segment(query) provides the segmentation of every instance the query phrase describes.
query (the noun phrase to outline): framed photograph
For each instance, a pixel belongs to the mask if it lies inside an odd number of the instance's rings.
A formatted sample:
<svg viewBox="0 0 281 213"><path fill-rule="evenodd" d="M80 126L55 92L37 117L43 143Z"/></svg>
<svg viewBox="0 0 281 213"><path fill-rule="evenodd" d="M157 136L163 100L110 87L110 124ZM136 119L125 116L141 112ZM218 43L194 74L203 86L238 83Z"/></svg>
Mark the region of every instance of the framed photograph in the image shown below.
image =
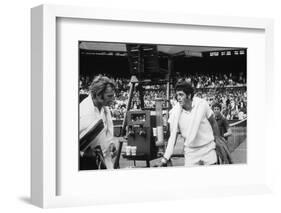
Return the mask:
<svg viewBox="0 0 281 213"><path fill-rule="evenodd" d="M31 199L33 204L45 208L63 206L88 205L106 203L152 201L203 196L221 196L271 192L270 144L273 140L270 128L262 123L270 123L273 117L260 112L271 112L274 100L270 94L273 76L273 20L264 19L233 17L222 17L142 11L127 11L108 9L64 6L42 5L31 10L32 38L32 126Z"/></svg>

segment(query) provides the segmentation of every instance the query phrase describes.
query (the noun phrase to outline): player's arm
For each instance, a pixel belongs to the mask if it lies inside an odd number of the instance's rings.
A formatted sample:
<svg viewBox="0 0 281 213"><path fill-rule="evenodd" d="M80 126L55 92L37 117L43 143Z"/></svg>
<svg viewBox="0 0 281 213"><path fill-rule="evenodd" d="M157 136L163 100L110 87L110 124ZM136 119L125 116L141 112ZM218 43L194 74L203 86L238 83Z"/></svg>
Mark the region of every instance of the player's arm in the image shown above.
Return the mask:
<svg viewBox="0 0 281 213"><path fill-rule="evenodd" d="M213 114L211 114L208 119L210 123L213 130L214 137L216 137L220 136L219 128L217 123Z"/></svg>
<svg viewBox="0 0 281 213"><path fill-rule="evenodd" d="M224 120L225 130L226 128L227 132L225 132L223 136L226 137L233 135L232 134L232 132L228 122L225 118Z"/></svg>
<svg viewBox="0 0 281 213"><path fill-rule="evenodd" d="M173 153L174 147L175 146L178 135L179 127L178 128L178 123L179 117L181 113L181 107L174 107L170 112L169 121L168 119L169 124L170 134L168 141L168 143L164 154L159 165L162 166L167 166L167 163L170 159Z"/></svg>
<svg viewBox="0 0 281 213"><path fill-rule="evenodd" d="M206 101L205 101L204 105L205 105L206 112L206 116L211 126L213 131L214 137L219 137L220 135L220 133L218 125L213 112L212 110Z"/></svg>

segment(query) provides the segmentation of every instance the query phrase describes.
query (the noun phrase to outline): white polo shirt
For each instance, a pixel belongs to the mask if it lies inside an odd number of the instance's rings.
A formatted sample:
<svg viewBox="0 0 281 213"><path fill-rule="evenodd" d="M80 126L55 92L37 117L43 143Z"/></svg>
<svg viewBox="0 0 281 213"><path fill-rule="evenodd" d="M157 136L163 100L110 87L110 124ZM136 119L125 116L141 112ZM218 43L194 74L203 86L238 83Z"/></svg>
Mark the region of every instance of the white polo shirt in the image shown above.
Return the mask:
<svg viewBox="0 0 281 213"><path fill-rule="evenodd" d="M196 148L207 144L214 140L214 137L212 128L208 119L213 113L207 102L203 99L198 98L194 96L192 103L192 107L191 111L182 110L179 121L179 129L181 133L181 134L185 139L185 146ZM193 128L194 121L193 123L194 118L195 119L200 119L199 128L198 126L197 132L194 138L189 137L190 133L188 136L189 131L193 131L193 130L189 128ZM201 105L199 110L194 110L198 107L199 103Z"/></svg>
<svg viewBox="0 0 281 213"><path fill-rule="evenodd" d="M192 107L191 111L182 110L179 120L179 129L183 138L184 138L185 166L190 166L198 164L200 160L205 164L214 164L217 160L215 151L215 147L213 131L210 123L208 119L213 113L207 102L203 99L194 97L192 103Z"/></svg>

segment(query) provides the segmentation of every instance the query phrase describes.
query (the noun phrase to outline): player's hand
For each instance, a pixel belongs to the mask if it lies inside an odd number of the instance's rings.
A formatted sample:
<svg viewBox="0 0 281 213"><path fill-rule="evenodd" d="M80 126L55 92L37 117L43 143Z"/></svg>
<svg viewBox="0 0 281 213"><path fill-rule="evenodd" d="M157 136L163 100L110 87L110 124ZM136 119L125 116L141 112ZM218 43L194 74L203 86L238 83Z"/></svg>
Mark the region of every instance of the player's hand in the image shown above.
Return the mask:
<svg viewBox="0 0 281 213"><path fill-rule="evenodd" d="M220 136L216 135L214 135L214 138L215 142L220 139Z"/></svg>
<svg viewBox="0 0 281 213"><path fill-rule="evenodd" d="M109 146L109 151L112 158L116 157L117 155L117 149L115 144L113 143L112 142Z"/></svg>
<svg viewBox="0 0 281 213"><path fill-rule="evenodd" d="M156 167L167 167L168 166L168 162L165 158L161 158L160 161L157 162L155 166Z"/></svg>

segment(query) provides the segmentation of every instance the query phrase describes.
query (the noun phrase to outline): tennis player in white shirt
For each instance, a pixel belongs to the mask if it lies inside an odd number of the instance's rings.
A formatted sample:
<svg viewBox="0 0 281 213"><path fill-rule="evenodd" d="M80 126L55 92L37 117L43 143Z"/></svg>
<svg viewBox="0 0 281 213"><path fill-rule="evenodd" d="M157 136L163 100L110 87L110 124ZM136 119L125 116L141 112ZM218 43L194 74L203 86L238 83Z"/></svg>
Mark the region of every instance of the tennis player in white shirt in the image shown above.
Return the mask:
<svg viewBox="0 0 281 213"><path fill-rule="evenodd" d="M208 165L212 165L217 163L217 157L215 149L216 146L214 141L216 136L219 136L219 130L213 113L206 100L194 96L194 90L190 83L185 81L182 81L177 84L175 88L178 103L173 108L170 112L169 120L171 133L168 142L168 144L163 157L161 160L160 166L166 166L168 161L172 156L177 137L179 131L184 139L184 148L185 166Z"/></svg>
<svg viewBox="0 0 281 213"><path fill-rule="evenodd" d="M94 149L99 145L103 154L105 164L107 169L113 169L112 151L116 149L115 141L113 135L113 124L112 120L111 113L108 106L109 106L114 102L115 96L114 92L115 88L115 83L107 77L100 75L93 79L93 81L90 86L90 93L88 97L83 100L80 104L79 109L80 122L79 129L79 134L80 138L84 136L91 127L101 119L102 119L104 126L103 130L90 144L90 149ZM95 169L95 166L91 167Z"/></svg>

